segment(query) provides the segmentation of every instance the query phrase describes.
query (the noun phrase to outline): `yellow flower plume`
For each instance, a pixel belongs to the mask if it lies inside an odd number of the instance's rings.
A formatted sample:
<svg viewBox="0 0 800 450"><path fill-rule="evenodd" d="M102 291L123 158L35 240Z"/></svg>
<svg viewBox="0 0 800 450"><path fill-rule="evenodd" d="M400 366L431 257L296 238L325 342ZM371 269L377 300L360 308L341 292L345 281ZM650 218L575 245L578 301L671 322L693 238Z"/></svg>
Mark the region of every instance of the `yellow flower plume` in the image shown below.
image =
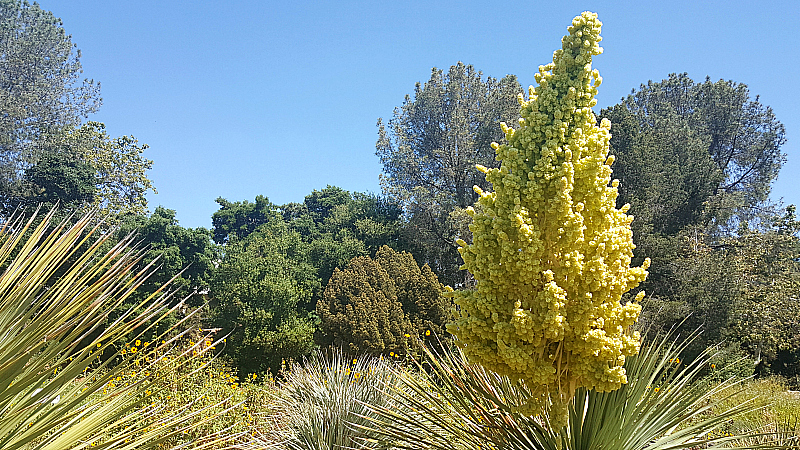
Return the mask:
<svg viewBox="0 0 800 450"><path fill-rule="evenodd" d="M603 52L599 45L601 24L595 13L585 12L574 19L551 64L541 66L535 78L539 86L530 88L528 101L520 94L521 116L517 130L502 123L508 145L494 145L501 168L489 169L479 166L493 186L494 192L477 191L480 195L477 211L471 209L473 244L458 241L465 268L475 276L476 288L452 293L461 315L449 327L468 358L512 379L523 379L542 399L548 395L563 406L578 386L609 392L626 382L624 359L639 352L640 336L628 328L638 319L643 291L636 296L636 301L621 305L622 295L646 278L649 259L640 267L630 268L634 247L630 225L633 217L626 214L629 204L616 209L618 180L611 181L613 156L609 156L610 122L604 118L599 127L592 109L601 77L591 66L592 57Z"/></svg>

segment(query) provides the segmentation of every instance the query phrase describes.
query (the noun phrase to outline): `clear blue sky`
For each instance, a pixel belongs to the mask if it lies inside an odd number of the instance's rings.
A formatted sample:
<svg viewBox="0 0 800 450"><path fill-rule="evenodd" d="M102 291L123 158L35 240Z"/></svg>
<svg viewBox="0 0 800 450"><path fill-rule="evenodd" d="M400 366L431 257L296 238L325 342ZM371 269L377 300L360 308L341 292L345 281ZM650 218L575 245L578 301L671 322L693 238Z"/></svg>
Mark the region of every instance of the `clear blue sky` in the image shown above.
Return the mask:
<svg viewBox="0 0 800 450"><path fill-rule="evenodd" d="M460 60L495 78L514 73L527 88L539 65L549 63L573 17L588 9L598 13L603 25L603 52L594 62L604 79L598 98L598 109L614 104L643 82L664 79L671 72L686 72L697 81L725 78L746 84L786 127L788 140L782 149L789 157L773 190L773 198L800 205L797 183L800 172L800 88L796 83L800 68L800 1L581 1L417 1L413 2L353 1L138 1L40 0L40 5L63 19L64 27L81 51L85 76L102 82L103 107L92 119L104 122L112 135L133 135L150 146L145 155L155 161L150 176L159 192L148 197L151 210L160 205L176 210L181 226L210 226L217 196L234 201L265 195L277 204L301 200L313 190L333 184L352 191L379 191L380 164L375 154L377 117L388 118L418 81L428 80L432 66L446 69Z"/></svg>

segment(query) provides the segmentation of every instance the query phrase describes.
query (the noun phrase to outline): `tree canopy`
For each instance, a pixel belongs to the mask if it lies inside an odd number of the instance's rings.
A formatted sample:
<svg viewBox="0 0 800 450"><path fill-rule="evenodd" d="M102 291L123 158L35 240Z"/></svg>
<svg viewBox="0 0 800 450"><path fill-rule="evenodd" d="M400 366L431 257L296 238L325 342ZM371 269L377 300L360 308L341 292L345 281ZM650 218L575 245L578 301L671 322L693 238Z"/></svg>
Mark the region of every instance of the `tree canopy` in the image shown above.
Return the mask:
<svg viewBox="0 0 800 450"><path fill-rule="evenodd" d="M116 235L119 240L134 233L136 241L147 248L145 261L156 261L160 269L144 282L138 293L146 297L175 277L170 284L176 302L191 296L190 303L195 306L203 303L202 293L208 289L209 280L213 273L215 261L219 258L218 251L211 240L210 230L203 228L187 228L180 226L175 216L176 211L158 206L150 216L131 213L123 216L120 224L116 231Z"/></svg>
<svg viewBox="0 0 800 450"><path fill-rule="evenodd" d="M222 327L225 333L230 333L226 354L231 357L242 375L270 370L277 372L283 359L296 359L308 355L313 348L314 321L309 312L313 293L319 289L319 281L306 256L303 243L298 233L290 231L284 222L272 222L244 238L229 243L225 249L225 255L213 273L210 294L213 300L214 310L211 321L214 325Z"/></svg>
<svg viewBox="0 0 800 450"><path fill-rule="evenodd" d="M112 138L106 133L104 124L96 122L82 123L90 114L96 112L101 104L99 83L83 78L79 50L65 31L60 20L37 4L16 0L1 0L0 5L0 207L6 215L19 207L43 203L54 204L59 201L68 210L96 208L112 223L123 213L145 214L147 205L145 194L154 188L146 173L153 163L140 155L148 146L140 144L131 136Z"/></svg>
<svg viewBox="0 0 800 450"><path fill-rule="evenodd" d="M277 211L276 205L272 204L267 197L260 195L255 198L254 204L246 200L239 202L231 202L221 197L215 200L220 205L220 209L212 214L214 241L219 244L223 244L233 238L243 238L255 231L259 227L269 222L271 218L276 217Z"/></svg>
<svg viewBox="0 0 800 450"><path fill-rule="evenodd" d="M684 73L671 75L665 80L643 84L620 104L632 114L644 135L653 133L660 139L654 139L649 146L660 145L667 148L657 153L672 153L672 159L654 161L672 168L680 164L678 172L683 174L680 184L671 186L679 189L678 197L686 197L682 203L695 212L705 201L710 211L706 217L723 227L733 215L745 220L753 217L757 208L767 201L771 184L776 178L786 156L779 151L785 140L785 128L776 118L771 108L760 103L757 95L753 100L746 84L723 80L713 82L708 78L702 83L696 83ZM632 184L630 188L645 196L648 189ZM685 222L680 210L676 212L678 226ZM707 164L709 157L714 166Z"/></svg>
<svg viewBox="0 0 800 450"><path fill-rule="evenodd" d="M448 284L463 284L463 274L458 271L461 262L454 243L458 237L469 240L463 209L473 204L478 198L472 187L476 185L488 190L484 175L474 168L477 163L491 168L499 166L490 144L494 141L502 142L503 135L499 128L499 122L516 123L519 113L516 98L521 88L515 76L509 75L499 80L491 77L486 78L472 66L459 62L446 72L434 67L429 81L416 84L413 98L407 95L402 106L396 109L387 124L378 119L379 137L376 146L383 168L382 183L385 193L402 204L410 223L405 229L415 247L411 250L421 262L428 263Z"/></svg>
<svg viewBox="0 0 800 450"><path fill-rule="evenodd" d="M632 228L637 245L636 260L641 261L645 255L653 259L650 275L642 286L650 293L644 321L652 326L650 330L667 330L679 323L687 333L700 327L704 331L684 352L689 360L707 347L725 342L732 359L742 357L761 362L761 370L777 370L799 356L779 346L797 328L790 316L796 302L796 268L793 255L796 230L788 232L790 220L768 201L769 189L786 157L779 151L785 140L785 130L770 108L751 97L746 84L722 80L696 83L685 74L671 74L667 79L642 85L622 102L601 112L601 118L611 120L611 148L616 157L613 174L620 179L618 205L629 203L634 218Z"/></svg>

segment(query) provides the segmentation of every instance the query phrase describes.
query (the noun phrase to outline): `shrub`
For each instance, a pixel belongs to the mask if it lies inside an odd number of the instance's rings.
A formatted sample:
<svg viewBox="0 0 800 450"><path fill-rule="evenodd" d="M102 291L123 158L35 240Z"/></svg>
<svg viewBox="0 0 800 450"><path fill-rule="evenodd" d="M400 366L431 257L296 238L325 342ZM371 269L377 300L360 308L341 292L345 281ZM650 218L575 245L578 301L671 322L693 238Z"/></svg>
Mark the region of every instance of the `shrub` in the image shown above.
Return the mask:
<svg viewBox="0 0 800 450"><path fill-rule="evenodd" d="M277 392L275 404L276 412L285 426L282 433L271 436L261 436L259 440L264 447L269 447L275 442L285 442L288 448L295 450L332 450L384 448L375 440L376 435L367 429L376 416L370 409L374 406L393 408L384 392L398 386L398 374L392 370L389 363L375 357L365 357L351 360L338 349L332 349L325 353L317 353L303 364L292 364Z"/></svg>
<svg viewBox="0 0 800 450"><path fill-rule="evenodd" d="M407 354L418 337L442 336L443 325L449 318L449 303L443 296L444 288L427 265L420 268L410 253L396 252L388 246L383 246L377 251L375 259L364 257L354 258L345 270L335 270L324 292L322 300L316 305L321 324L322 343L343 347L349 352L355 354L361 353L378 354L394 357Z"/></svg>
<svg viewBox="0 0 800 450"><path fill-rule="evenodd" d="M200 342L189 339L179 342L174 350L167 355L160 355L158 351L149 353L147 357L154 358L158 361L147 369L153 372L154 380L148 400L152 405L154 417L161 421L178 411L194 414L181 424L182 430L160 444L159 448L168 449L184 446L218 449L229 448L232 443L248 441L259 430L270 428L265 418L272 412L271 404L272 392L275 388L274 381L271 377L261 377L254 374L244 379L239 379L236 370L212 354L224 343L212 341L212 336L199 336ZM135 373L123 373L115 383L124 384L135 379ZM124 347L128 352L135 347L135 342Z"/></svg>

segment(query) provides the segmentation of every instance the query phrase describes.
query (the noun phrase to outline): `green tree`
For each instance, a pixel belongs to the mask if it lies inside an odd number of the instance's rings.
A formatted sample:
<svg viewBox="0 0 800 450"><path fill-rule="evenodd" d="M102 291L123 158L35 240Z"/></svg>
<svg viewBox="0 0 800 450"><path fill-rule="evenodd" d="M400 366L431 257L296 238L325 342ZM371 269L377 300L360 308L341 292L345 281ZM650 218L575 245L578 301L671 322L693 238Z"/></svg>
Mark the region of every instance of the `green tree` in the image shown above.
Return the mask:
<svg viewBox="0 0 800 450"><path fill-rule="evenodd" d="M751 375L755 369L761 374L779 373L790 379L798 376L800 323L797 297L800 286L800 273L797 262L800 257L800 242L796 235L798 228L794 216L794 206L789 206L783 215L773 219L771 226L752 229L743 222L736 235L721 239L706 235L698 226L677 234L678 251L661 259L670 267L662 273L661 282L652 286L658 291L648 299L641 327L655 333L677 327L681 333L690 333L700 327L704 332L684 349L683 359L691 360L711 346L722 344L724 359L746 359L737 370L741 375Z"/></svg>
<svg viewBox="0 0 800 450"><path fill-rule="evenodd" d="M283 359L295 359L309 355L313 347L314 320L309 311L313 293L319 289L319 280L307 259L303 241L298 233L290 231L282 221L273 221L242 239L238 239L228 243L224 251L225 255L214 272L210 285L213 313L210 323L223 329L224 333L231 333L227 340L225 354L231 358L242 375L270 370L277 372Z"/></svg>
<svg viewBox="0 0 800 450"><path fill-rule="evenodd" d="M328 186L320 191L315 190L304 198L301 215L288 223L290 227L300 232L308 246L309 257L324 287L336 268L344 268L353 257L368 255L367 249L364 243L355 233L354 225L357 215L350 192L334 186Z"/></svg>
<svg viewBox="0 0 800 450"><path fill-rule="evenodd" d="M704 333L686 348L684 357L691 358L730 335L734 311L741 307L748 308L746 280L761 280L749 283L752 287L765 281L747 274L760 273L756 267L768 262L747 260L755 266L747 268L740 256L741 249L750 247L749 241L769 239L773 209L767 202L769 189L786 157L779 151L786 138L784 128L770 108L751 98L746 85L729 81L695 83L685 74L671 74L668 79L643 85L619 104L602 111L601 117L612 121L611 149L615 156L614 175L621 181L617 205L628 203L636 218L631 225L637 245L634 262L641 262L646 255L653 260L653 268L642 287L650 293L650 305L644 321L655 325L651 330L665 332L680 322L683 332L702 326ZM741 227L748 232L740 236L736 225L749 222L759 228ZM761 250L753 248L752 255L762 254Z"/></svg>
<svg viewBox="0 0 800 450"><path fill-rule="evenodd" d="M63 29L61 21L50 12L42 10L39 5L17 0L1 0L0 5L0 172L1 192L6 193L16 189L25 169L37 161L44 148L39 144L42 136L64 127L78 127L81 120L97 110L101 103L99 95L99 84L82 78L80 52Z"/></svg>
<svg viewBox="0 0 800 450"><path fill-rule="evenodd" d="M682 359L691 361L711 346L723 342L725 329L729 326L732 308L741 300L741 274L737 269L734 250L731 246L718 244L700 227L691 227L673 236L662 239L662 247L650 247L654 253L655 269L651 269L647 280L642 284L649 294L638 328L649 332L648 339L674 329L687 336L700 328L703 332L683 349ZM650 276L656 277L657 281L650 282ZM736 350L737 357L743 356Z"/></svg>
<svg viewBox="0 0 800 450"><path fill-rule="evenodd" d="M795 206L786 208L785 214L776 221L771 229L763 231L745 229L730 244L734 255L732 264L736 269L736 279L741 287L741 298L731 307L729 323L722 333L727 340L737 342L755 361L762 373L777 373L790 379L796 385L800 385L800 302L797 297L800 290L800 272L798 265L800 258L800 241L796 234L800 228L800 224L795 217Z"/></svg>
<svg viewBox="0 0 800 450"><path fill-rule="evenodd" d="M322 223L329 217L337 206L347 205L353 200L349 192L338 187L329 185L321 191L313 190L312 193L306 196L303 202L315 223Z"/></svg>
<svg viewBox="0 0 800 450"><path fill-rule="evenodd" d="M336 268L316 309L321 321L322 343L344 348L349 354L366 354L407 355L411 342L411 326L402 310L402 306L397 300L395 287L385 270L374 260L366 256L353 259L344 271Z"/></svg>
<svg viewBox="0 0 800 450"><path fill-rule="evenodd" d="M261 226L274 219L277 208L266 196L258 195L253 203L246 200L239 202L231 202L221 197L216 200L221 208L212 215L214 241L219 244L227 243L233 237L243 239Z"/></svg>
<svg viewBox="0 0 800 450"><path fill-rule="evenodd" d="M436 276L427 264L419 266L412 255L407 252L398 252L387 246L382 246L375 255L375 260L386 272L390 279L394 282L397 299L409 321L413 331L418 336L432 336L442 338L446 336L444 325L451 319L452 302L442 295L445 289Z"/></svg>
<svg viewBox="0 0 800 450"><path fill-rule="evenodd" d="M59 202L62 210L70 211L81 205L92 203L96 194L95 177L95 171L92 166L88 164L67 149L62 151L51 151L42 155L36 164L26 169L23 181L32 190L26 197L15 199L13 207L24 206L34 207L39 204L52 208Z"/></svg>
<svg viewBox="0 0 800 450"><path fill-rule="evenodd" d="M237 239L244 239L264 225L277 221L285 222L291 231L297 231L307 245L310 258L320 278L325 284L336 267L344 267L352 258L374 253L381 245L389 244L397 247L400 242L400 219L401 211L398 205L383 197L361 193L351 193L333 185L321 190L315 190L305 198L303 203L290 203L279 206L270 202L267 197L259 195L254 201L230 202L222 198L216 199L221 207L212 217L215 243L224 243Z"/></svg>
<svg viewBox="0 0 800 450"><path fill-rule="evenodd" d="M710 287L708 277L724 269L716 264L725 255L710 255L688 247L691 239L697 244L699 235L705 243L707 235L704 227L712 221L717 189L725 177L708 152L704 139L688 126L680 123L675 113L652 118L653 124L642 124L625 105L617 105L601 112L601 118L610 120L612 125L610 146L615 157L613 174L619 181L617 205L629 204L635 219L631 225L636 245L634 263L640 263L647 255L653 263L647 280L643 286L651 295L659 298L659 306L674 312L678 321L684 318L689 304L699 305L698 299L687 299L690 294L695 293L704 298L722 293L718 290L703 292L696 290L698 286ZM692 348L711 338L707 332L702 338L693 342ZM693 316L684 326L697 325ZM670 315L664 311L661 320Z"/></svg>
<svg viewBox="0 0 800 450"><path fill-rule="evenodd" d="M771 183L777 176L786 156L779 151L785 140L785 128L776 118L771 108L760 103L758 97L751 99L749 89L745 84L721 80L714 82L707 78L704 83L696 83L685 74L672 74L660 82L649 82L623 100L622 105L632 113L641 128L651 130L656 128L677 130L691 137L691 145L673 140L670 145L688 149L675 151L677 157L686 156L686 167L699 162L699 175L707 173L683 189L695 194L708 192L707 182L716 181L715 190L705 199L713 209L707 218L715 221L717 225L726 225L729 218L736 216L746 220L753 217L757 208L767 201ZM720 176L711 171L704 159L693 147L698 144L705 148L707 154L713 161ZM639 186L630 186L636 190Z"/></svg>
<svg viewBox="0 0 800 450"><path fill-rule="evenodd" d="M357 238L364 242L365 247L370 254L374 254L382 245L387 245L397 250L405 250L409 249L409 244L402 234L402 208L397 202L385 196L355 192L353 196L352 208L355 218L352 225Z"/></svg>
<svg viewBox="0 0 800 450"><path fill-rule="evenodd" d="M23 178L0 197L2 212L8 215L21 206L32 206L42 202L53 204L69 205L68 209L62 206L60 213L66 215L69 211L97 209L108 225L116 225L122 216L128 214L145 214L147 207L146 192L155 190L146 172L152 167L152 161L143 157L141 153L149 147L141 144L132 136L111 137L106 133L104 124L90 121L78 128L65 128L41 137L39 142L40 152L35 161L25 169Z"/></svg>
<svg viewBox="0 0 800 450"><path fill-rule="evenodd" d="M454 242L459 237L470 240L461 211L478 200L472 186L489 189L483 174L475 170L475 164L498 167L490 144L495 141L502 142L503 136L498 127L500 121L515 123L520 115L516 99L521 88L515 76L509 75L499 80L489 77L484 79L481 72L460 62L447 72L434 68L429 82L416 84L414 97L406 96L402 107L396 108L387 125L378 119L379 137L376 146L383 168L382 184L385 193L402 204L409 222L405 230L414 247L412 251L420 261L429 264L445 283L456 285L464 283L464 272L457 271L462 262Z"/></svg>
<svg viewBox="0 0 800 450"><path fill-rule="evenodd" d="M169 281L172 289L174 302L188 298L190 305L197 306L203 302L202 293L206 291L216 262L219 258L218 250L211 240L211 232L204 228L185 228L179 225L175 211L160 206L149 216L130 214L124 217L116 232L117 238L122 239L132 233L138 242L148 250L144 261L157 261L159 270L144 281L139 291L140 295L145 296L153 293L160 287ZM144 262L137 268L144 269Z"/></svg>
<svg viewBox="0 0 800 450"><path fill-rule="evenodd" d="M71 149L84 164L88 164L94 171L95 196L89 206L98 209L106 219L116 223L121 216L127 214L145 214L147 210L147 191L157 192L146 172L152 168L153 161L143 157L142 153L149 147L145 144L139 144L138 140L132 136L122 136L113 138L106 133L104 124L91 121L80 127L64 131L53 138L58 147Z"/></svg>
<svg viewBox="0 0 800 450"><path fill-rule="evenodd" d="M213 216L214 240L225 245L221 248L225 256L216 271L211 291L212 302L217 302L214 321L227 330L234 330L232 355L244 372L266 367L277 368L282 358L294 358L304 354L308 337L313 335L313 323L310 314L322 297L323 289L337 268L344 268L354 257L372 255L384 244L397 245L400 240L400 209L393 201L372 194L350 193L334 185L307 195L303 202L276 206L263 196L258 196L255 201L231 202L218 198L221 208ZM281 348L279 344L293 342L292 348ZM298 334L289 334L293 326L298 326Z"/></svg>
<svg viewBox="0 0 800 450"><path fill-rule="evenodd" d="M359 256L374 255L381 246L388 245L398 249L405 248L400 229L401 210L398 204L385 197L363 193L351 193L334 186L328 186L320 191L315 190L306 197L302 205L295 204L283 205L281 209L291 228L301 233L309 247L310 256L324 285L331 276L335 268L344 268L352 258Z"/></svg>
<svg viewBox="0 0 800 450"><path fill-rule="evenodd" d="M449 301L443 297L444 288L427 265L420 267L410 253L396 252L387 245L378 250L375 259L365 256L354 258L344 270L335 269L316 308L320 321L321 343L345 348L348 352L356 354L365 353L399 357L407 354L417 337L443 336L443 325L449 318Z"/></svg>
<svg viewBox="0 0 800 450"><path fill-rule="evenodd" d="M153 163L141 157L141 152L148 147L140 144L131 136L112 138L107 135L102 124L96 122L80 123L90 114L96 112L101 103L99 83L83 78L79 51L64 30L62 22L50 12L42 10L38 4L15 0L1 0L0 5L0 204L7 215L16 208L42 201L72 205L67 209L95 207L99 209L108 222L114 222L116 216L125 212L144 213L146 209L146 192L154 188L145 173ZM94 172L94 187L85 183L88 165Z"/></svg>
<svg viewBox="0 0 800 450"><path fill-rule="evenodd" d="M610 119L612 126L612 136L610 144L615 156L614 175L620 181L618 205L629 204L637 219L631 224L639 247L645 244L643 240L651 237L674 236L686 227L707 224L711 218L707 207L709 200L713 199L720 185L724 180L724 174L710 155L704 137L681 122L675 113L651 118L652 124L642 124L625 105L620 104L602 111L600 117Z"/></svg>

